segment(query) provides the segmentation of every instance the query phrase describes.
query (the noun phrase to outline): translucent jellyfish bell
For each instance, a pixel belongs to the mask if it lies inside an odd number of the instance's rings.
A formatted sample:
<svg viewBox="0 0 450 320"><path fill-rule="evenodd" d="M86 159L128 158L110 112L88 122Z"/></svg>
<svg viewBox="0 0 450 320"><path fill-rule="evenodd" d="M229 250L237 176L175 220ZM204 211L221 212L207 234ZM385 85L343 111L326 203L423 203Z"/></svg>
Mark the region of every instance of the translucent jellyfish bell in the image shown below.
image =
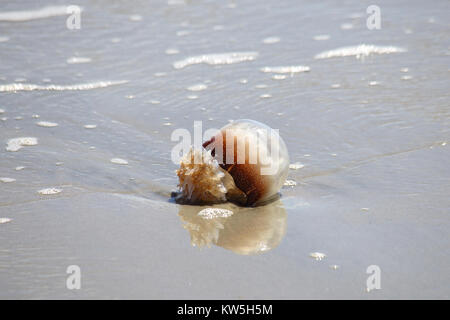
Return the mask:
<svg viewBox="0 0 450 320"><path fill-rule="evenodd" d="M256 121L244 119L235 121L223 127L219 133L203 144L206 149L211 151L211 153L218 162L221 168L225 170L232 177L236 187L245 194L246 200L244 204L248 206L265 202L275 197L285 182L288 173L289 165L289 157L286 145L283 140L279 135L278 131L271 128L266 125ZM234 202L244 202L242 200Z"/></svg>
<svg viewBox="0 0 450 320"><path fill-rule="evenodd" d="M289 166L289 157L286 145L279 135L278 131L256 121L250 120L237 120L225 126L214 136L203 144L203 149L193 149L181 159L180 168L177 172L179 179L180 196L176 199L181 202L195 204L209 204L230 201L247 206L259 205L269 201L276 197L287 177ZM200 159L203 161L197 162L193 159Z"/></svg>

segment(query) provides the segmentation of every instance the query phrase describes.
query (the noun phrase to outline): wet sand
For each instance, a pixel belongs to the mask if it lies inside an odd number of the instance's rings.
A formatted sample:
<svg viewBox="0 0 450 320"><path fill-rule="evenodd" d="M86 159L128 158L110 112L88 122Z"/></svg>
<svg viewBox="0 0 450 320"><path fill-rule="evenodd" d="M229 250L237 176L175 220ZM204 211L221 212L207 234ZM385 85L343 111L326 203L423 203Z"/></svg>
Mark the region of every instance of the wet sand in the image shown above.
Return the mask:
<svg viewBox="0 0 450 320"><path fill-rule="evenodd" d="M243 1L189 3L134 1L129 5L104 1L82 1L81 30L68 30L62 7L44 8L66 4L62 1L0 4L0 298L37 299L41 298L266 299L332 299L449 298L450 157L449 56L448 38L450 33L448 1L437 1L431 5L421 2L379 2L382 20L381 30L366 29L366 9L371 2L267 2ZM171 133L178 128L193 130L194 121L203 121L203 129L220 128L233 119L251 118L278 129L288 148L292 166L279 200L260 208L241 208L231 204L217 205L234 213L227 217L203 218L197 214L206 207L178 205L169 196L177 186L176 166L171 160ZM67 266L78 265L81 269L81 290L66 289ZM381 289L367 292L368 266L377 264L381 271Z"/></svg>

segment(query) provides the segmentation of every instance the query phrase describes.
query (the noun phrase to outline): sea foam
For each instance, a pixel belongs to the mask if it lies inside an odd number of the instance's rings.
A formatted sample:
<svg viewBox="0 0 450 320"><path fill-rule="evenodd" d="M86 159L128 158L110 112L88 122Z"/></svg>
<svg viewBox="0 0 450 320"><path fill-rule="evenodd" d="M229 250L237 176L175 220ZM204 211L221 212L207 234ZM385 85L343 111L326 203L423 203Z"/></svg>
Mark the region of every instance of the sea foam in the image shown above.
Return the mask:
<svg viewBox="0 0 450 320"><path fill-rule="evenodd" d="M123 84L129 82L125 80L120 81L102 81L89 83L69 85L57 85L53 84L42 86L44 85L29 84L19 83L15 83L0 85L0 92L32 91L38 90L45 91L67 91L88 90L100 88L104 88L115 85Z"/></svg>
<svg viewBox="0 0 450 320"><path fill-rule="evenodd" d="M22 22L52 17L57 16L61 16L71 14L70 10L70 6L48 6L43 8L34 10L12 11L4 12L0 12L0 21L15 22Z"/></svg>
<svg viewBox="0 0 450 320"><path fill-rule="evenodd" d="M175 69L181 69L191 65L200 64L204 63L210 65L220 65L238 63L246 61L250 61L255 60L258 55L258 52L233 52L229 53L207 54L203 55L193 56L177 61L172 64Z"/></svg>
<svg viewBox="0 0 450 320"><path fill-rule="evenodd" d="M288 73L292 73L309 72L311 67L298 65L299 66L289 66L269 67L265 67L261 69L260 70L265 73L276 73L281 74Z"/></svg>
<svg viewBox="0 0 450 320"><path fill-rule="evenodd" d="M408 51L403 48L392 46L384 46L368 45L362 44L362 45L343 47L323 52L315 55L314 59L325 59L337 57L355 56L358 58L364 57L373 54L383 54L400 53Z"/></svg>

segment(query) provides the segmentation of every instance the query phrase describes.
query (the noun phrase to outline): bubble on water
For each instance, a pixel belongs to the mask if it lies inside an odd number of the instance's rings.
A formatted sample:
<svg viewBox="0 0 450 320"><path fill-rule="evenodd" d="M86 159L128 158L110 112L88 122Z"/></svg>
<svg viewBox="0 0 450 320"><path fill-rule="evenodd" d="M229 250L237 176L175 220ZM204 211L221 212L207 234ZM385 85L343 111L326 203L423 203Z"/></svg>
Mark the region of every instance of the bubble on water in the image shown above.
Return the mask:
<svg viewBox="0 0 450 320"><path fill-rule="evenodd" d="M62 192L62 189L54 188L46 188L38 191L39 194L44 195L53 195L58 194Z"/></svg>
<svg viewBox="0 0 450 320"><path fill-rule="evenodd" d="M27 146L34 146L38 144L38 139L34 137L18 137L20 138L16 138L8 140L6 150L11 152L15 152L21 149L22 147Z"/></svg>
<svg viewBox="0 0 450 320"><path fill-rule="evenodd" d="M173 124L169 122L166 122L162 124L165 126L170 126Z"/></svg>
<svg viewBox="0 0 450 320"><path fill-rule="evenodd" d="M255 88L260 89L266 88L269 87L265 84L259 84L255 86Z"/></svg>
<svg viewBox="0 0 450 320"><path fill-rule="evenodd" d="M88 63L92 61L92 59L87 57L72 57L70 58L69 58L65 61L69 64L77 64Z"/></svg>
<svg viewBox="0 0 450 320"><path fill-rule="evenodd" d="M176 32L176 35L179 36L185 36L190 34L191 32L188 30L180 30Z"/></svg>
<svg viewBox="0 0 450 320"><path fill-rule="evenodd" d="M142 21L143 17L142 16L137 14L134 14L129 16L129 20L135 22Z"/></svg>
<svg viewBox="0 0 450 320"><path fill-rule="evenodd" d="M233 211L226 209L218 208L214 208L210 207L212 208L208 208L201 210L197 215L204 219L224 218L231 217L229 216L233 215Z"/></svg>
<svg viewBox="0 0 450 320"><path fill-rule="evenodd" d="M83 128L88 129L93 129L97 128L97 125L93 124L88 124L83 126L85 127Z"/></svg>
<svg viewBox="0 0 450 320"><path fill-rule="evenodd" d="M179 50L175 48L169 48L165 50L165 53L168 55L174 55L179 53Z"/></svg>
<svg viewBox="0 0 450 320"><path fill-rule="evenodd" d="M0 177L0 182L5 183L9 183L14 182L17 180L13 178L4 177Z"/></svg>
<svg viewBox="0 0 450 320"><path fill-rule="evenodd" d="M247 79L241 79L238 81L242 84L244 84L248 83L248 80Z"/></svg>
<svg viewBox="0 0 450 320"><path fill-rule="evenodd" d="M284 183L283 185L286 186L290 186L292 187L297 185L297 182L293 180L289 179L287 179Z"/></svg>
<svg viewBox="0 0 450 320"><path fill-rule="evenodd" d="M265 44L274 44L280 42L281 39L278 37L268 37L266 38L261 41Z"/></svg>
<svg viewBox="0 0 450 320"><path fill-rule="evenodd" d="M54 127L58 126L58 124L53 122L42 121L38 122L35 124L41 127Z"/></svg>
<svg viewBox="0 0 450 320"><path fill-rule="evenodd" d="M0 119L1 121L5 121L9 119L7 117L3 117L1 118Z"/></svg>
<svg viewBox="0 0 450 320"><path fill-rule="evenodd" d="M409 75L404 75L406 76L402 76L401 79L404 80L411 80L413 77Z"/></svg>
<svg viewBox="0 0 450 320"><path fill-rule="evenodd" d="M259 96L261 97L259 98L266 99L270 98L273 96L269 94L263 94Z"/></svg>
<svg viewBox="0 0 450 320"><path fill-rule="evenodd" d="M5 112L5 110L0 108L0 114L6 113Z"/></svg>
<svg viewBox="0 0 450 320"><path fill-rule="evenodd" d="M121 42L121 38L115 37L116 38L112 38L111 41L113 43L117 43Z"/></svg>
<svg viewBox="0 0 450 320"><path fill-rule="evenodd" d="M200 91L205 90L207 89L207 85L203 84L194 84L196 85L189 86L187 89L187 90L192 91Z"/></svg>
<svg viewBox="0 0 450 320"><path fill-rule="evenodd" d="M0 224L3 224L11 222L12 220L11 218L3 217L1 217L0 220Z"/></svg>
<svg viewBox="0 0 450 320"><path fill-rule="evenodd" d="M26 168L27 167L21 166L17 166L16 168L15 166L15 171L20 171Z"/></svg>
<svg viewBox="0 0 450 320"><path fill-rule="evenodd" d="M37 19L50 18L48 17L61 16L67 15L70 13L69 6L47 6L40 9L32 10L14 11L4 12L0 12L0 21L17 22L22 22L29 21ZM84 8L79 8L82 10Z"/></svg>
<svg viewBox="0 0 450 320"><path fill-rule="evenodd" d="M369 86L376 86L380 84L378 81L370 81L369 84Z"/></svg>
<svg viewBox="0 0 450 320"><path fill-rule="evenodd" d="M340 28L343 30L349 30L354 28L354 25L351 23L344 23L340 25Z"/></svg>
<svg viewBox="0 0 450 320"><path fill-rule="evenodd" d="M337 265L330 265L330 268L334 270L340 269L339 268L339 266Z"/></svg>
<svg viewBox="0 0 450 320"><path fill-rule="evenodd" d="M258 55L258 52L232 52L228 53L206 54L203 55L192 56L182 60L177 61L172 64L175 69L181 69L191 65L200 64L204 63L210 65L222 65L238 63L247 61L251 61L255 60Z"/></svg>
<svg viewBox="0 0 450 320"><path fill-rule="evenodd" d="M165 72L157 72L153 74L155 77L163 77L167 75L167 73Z"/></svg>
<svg viewBox="0 0 450 320"><path fill-rule="evenodd" d="M10 40L10 38L6 36L0 36L0 42L6 42Z"/></svg>
<svg viewBox="0 0 450 320"><path fill-rule="evenodd" d="M43 86L41 85L31 84L11 83L13 84L0 85L0 92L5 92L28 91L40 90L47 91L67 91L90 90L100 88L105 88L110 86L123 84L129 82L126 80L122 80L120 81L102 81L89 83L70 85L54 85L54 84Z"/></svg>
<svg viewBox="0 0 450 320"><path fill-rule="evenodd" d="M401 68L400 71L404 73L405 73L409 72L409 68L408 68L404 67L406 68Z"/></svg>
<svg viewBox="0 0 450 320"><path fill-rule="evenodd" d="M112 158L110 161L111 163L121 165L128 165L128 161L124 159L118 158Z"/></svg>
<svg viewBox="0 0 450 320"><path fill-rule="evenodd" d="M193 100L198 99L198 96L196 95L190 95L186 97L188 98L186 99Z"/></svg>
<svg viewBox="0 0 450 320"><path fill-rule="evenodd" d="M311 252L309 256L314 259L318 261L319 261L323 259L326 257L326 254L318 252L313 252L312 254Z"/></svg>
<svg viewBox="0 0 450 320"><path fill-rule="evenodd" d="M337 84L332 84L330 87L334 89L340 88L341 86L341 84L335 83Z"/></svg>
<svg viewBox="0 0 450 320"><path fill-rule="evenodd" d="M325 35L317 35L313 37L314 40L319 41L325 41L330 39L330 35L323 34Z"/></svg>
<svg viewBox="0 0 450 320"><path fill-rule="evenodd" d="M38 119L36 118L40 118L40 116L36 114L33 114L32 117L33 118Z"/></svg>
<svg viewBox="0 0 450 320"><path fill-rule="evenodd" d="M368 56L374 54L383 54L400 53L408 51L403 48L392 46L382 46L370 45L362 44L362 45L343 47L323 52L315 55L314 59L325 59L337 57L341 57L354 56L357 58Z"/></svg>
<svg viewBox="0 0 450 320"><path fill-rule="evenodd" d="M286 79L286 75L278 74L276 74L272 76L272 79L277 80L282 80Z"/></svg>
<svg viewBox="0 0 450 320"><path fill-rule="evenodd" d="M158 100L150 100L150 103L153 104L160 104L160 101Z"/></svg>
<svg viewBox="0 0 450 320"><path fill-rule="evenodd" d="M13 119L15 120L19 120L17 121L23 120L23 117L21 116L17 116Z"/></svg>
<svg viewBox="0 0 450 320"><path fill-rule="evenodd" d="M296 170L300 169L304 167L304 164L299 163L301 162L295 162L297 163L293 163L289 165L289 169Z"/></svg>
<svg viewBox="0 0 450 320"><path fill-rule="evenodd" d="M361 211L365 211L366 212L370 210L369 208L365 207L361 208Z"/></svg>
<svg viewBox="0 0 450 320"><path fill-rule="evenodd" d="M267 73L275 73L280 74L293 73L308 72L310 71L310 67L301 65L296 65L298 66L285 66L269 67L265 67L260 69L262 72Z"/></svg>

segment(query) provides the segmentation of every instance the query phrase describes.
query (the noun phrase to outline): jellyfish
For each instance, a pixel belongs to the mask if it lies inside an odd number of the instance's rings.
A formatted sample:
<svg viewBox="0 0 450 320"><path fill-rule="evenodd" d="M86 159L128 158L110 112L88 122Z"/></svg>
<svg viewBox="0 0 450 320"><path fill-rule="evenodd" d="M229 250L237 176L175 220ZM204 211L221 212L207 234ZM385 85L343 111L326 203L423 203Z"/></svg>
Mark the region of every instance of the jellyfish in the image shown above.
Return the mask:
<svg viewBox="0 0 450 320"><path fill-rule="evenodd" d="M196 204L212 204L230 201L243 206L256 206L264 204L278 198L279 192L287 177L289 166L289 158L287 146L277 131L264 124L253 120L244 119L234 121L226 125L207 141L203 143L202 148L192 148L181 160L180 167L177 171L179 192L178 200L183 203Z"/></svg>

